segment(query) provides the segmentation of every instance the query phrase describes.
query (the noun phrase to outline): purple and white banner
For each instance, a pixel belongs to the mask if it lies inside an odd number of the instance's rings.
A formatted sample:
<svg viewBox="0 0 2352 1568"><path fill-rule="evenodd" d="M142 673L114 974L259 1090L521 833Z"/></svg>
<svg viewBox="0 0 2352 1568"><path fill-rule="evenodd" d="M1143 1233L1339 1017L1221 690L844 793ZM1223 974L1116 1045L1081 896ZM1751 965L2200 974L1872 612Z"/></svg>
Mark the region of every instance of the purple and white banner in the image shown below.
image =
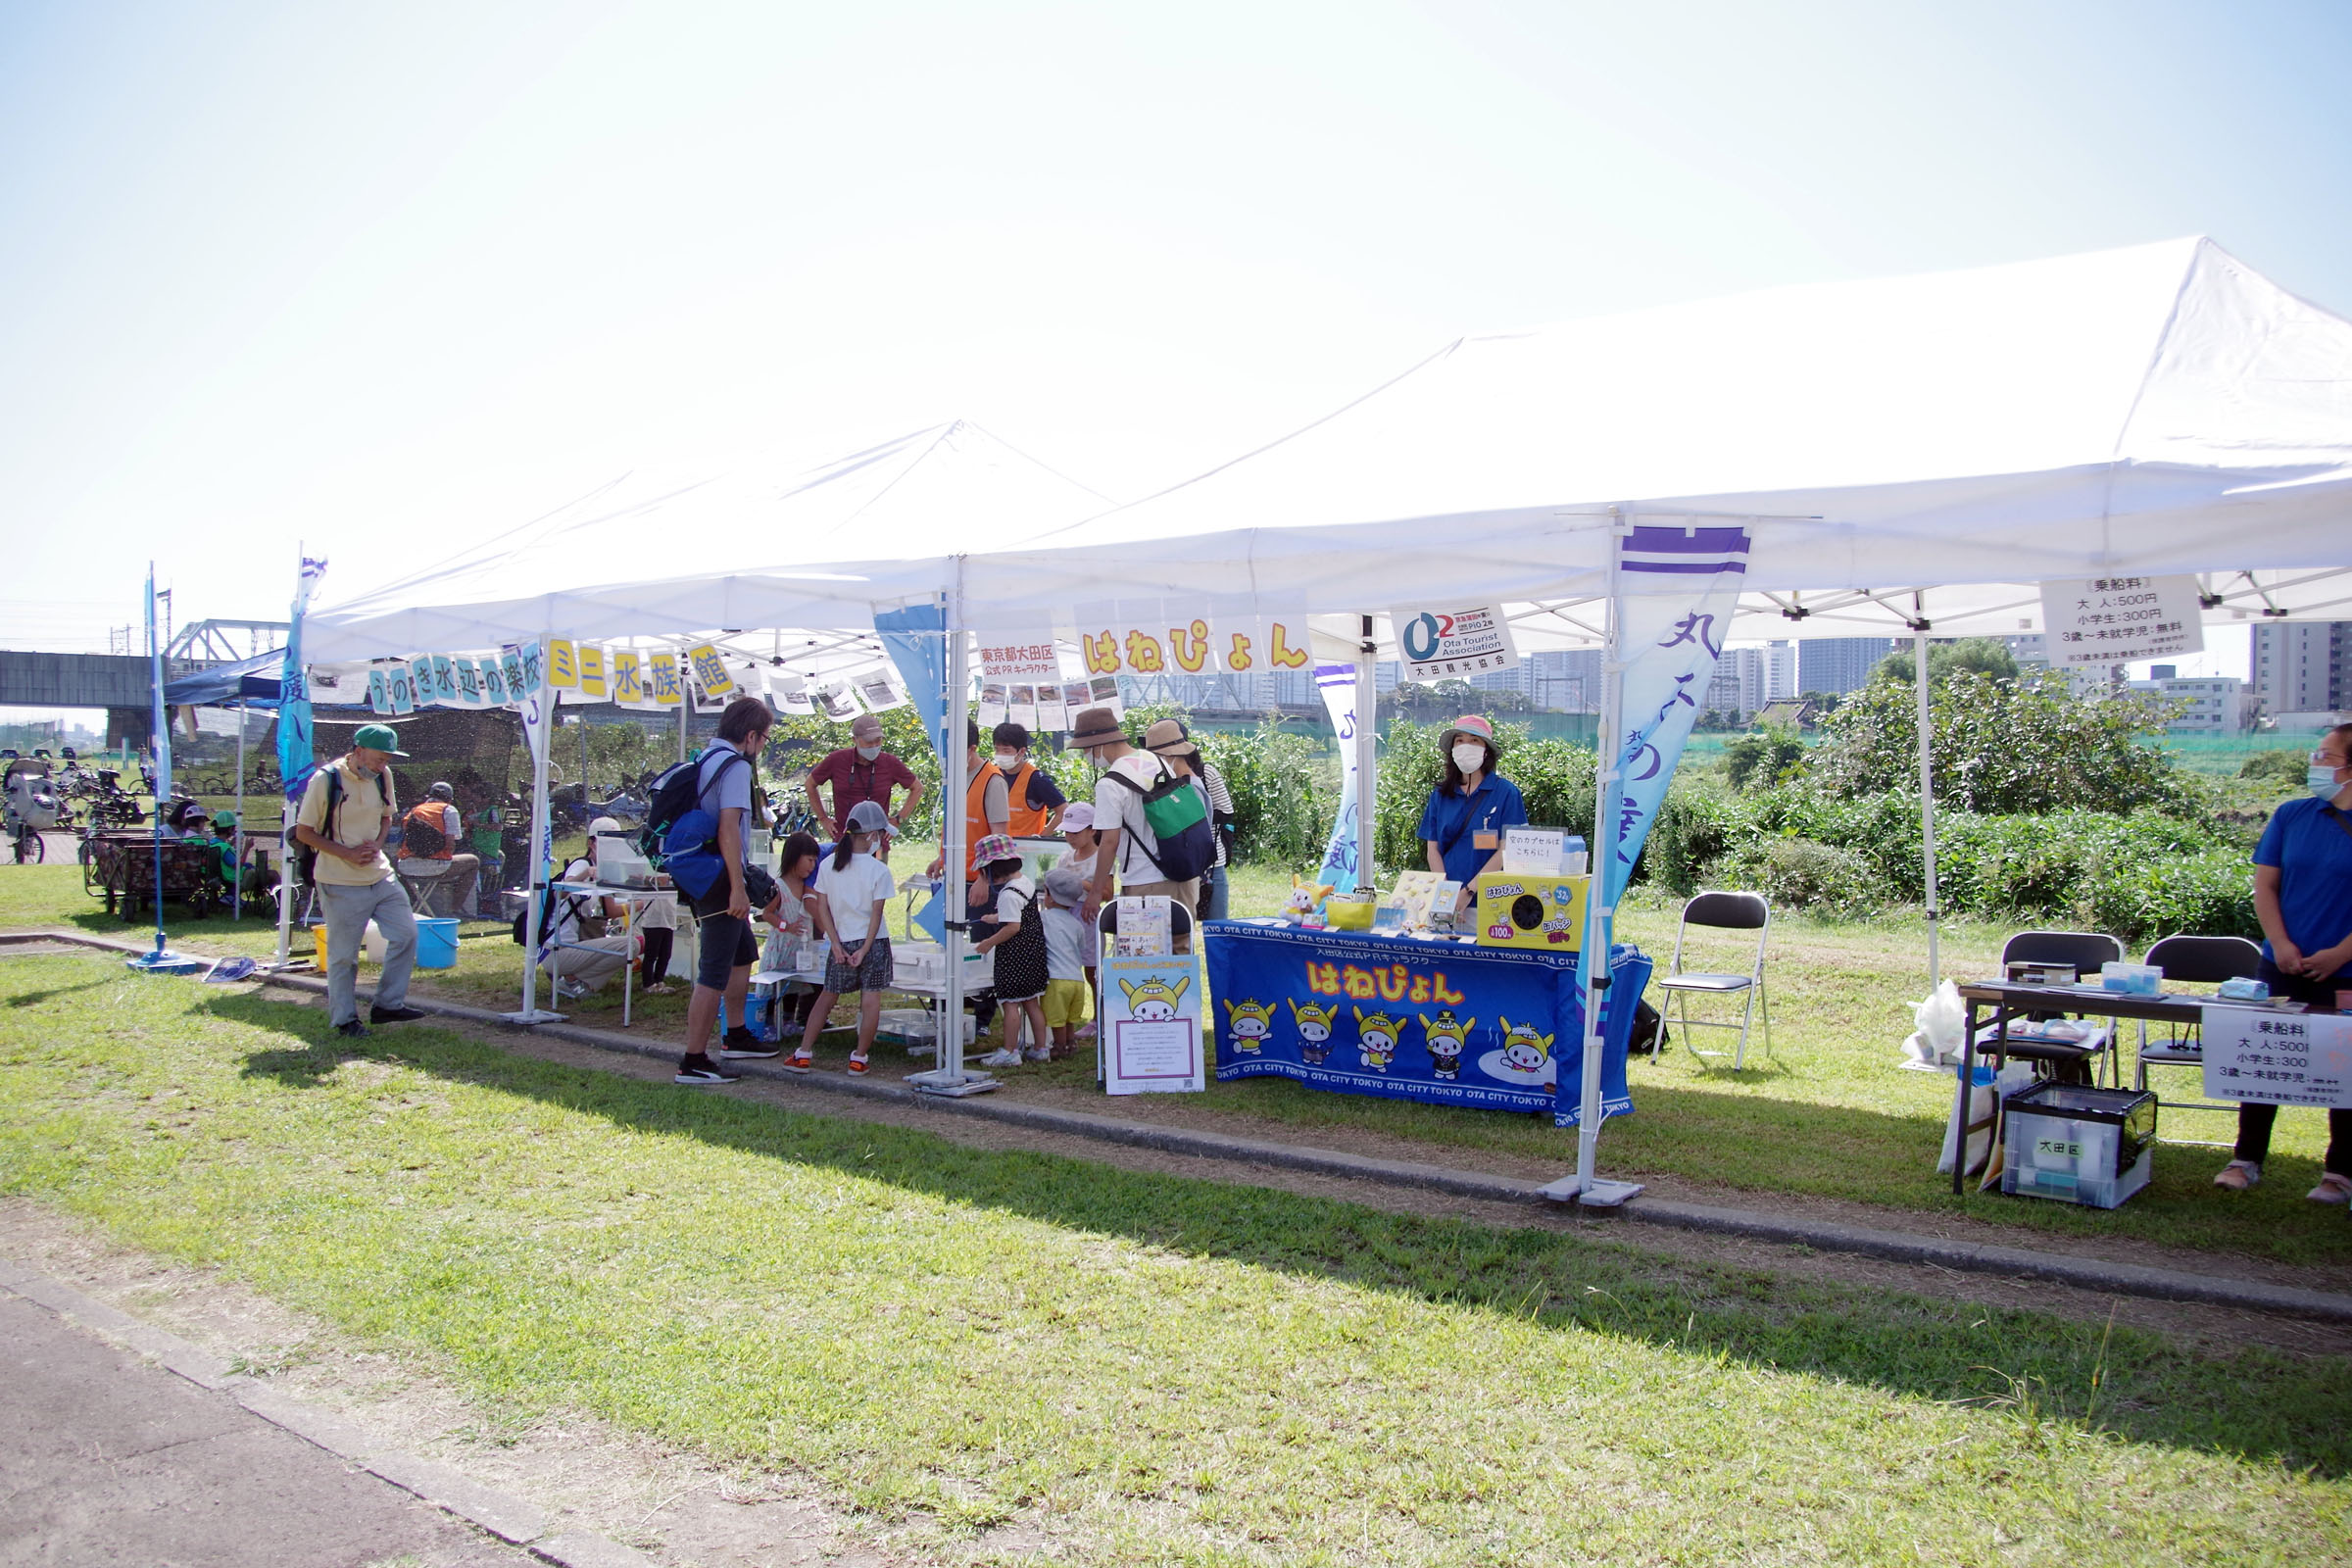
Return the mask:
<svg viewBox="0 0 2352 1568"><path fill-rule="evenodd" d="M1632 873L1714 675L1743 578L1751 536L1740 526L1637 523L1619 542L1620 598L1617 642L1623 674L1612 743L1620 775L1613 821L1598 827L1595 861L1602 904L1613 907Z"/></svg>

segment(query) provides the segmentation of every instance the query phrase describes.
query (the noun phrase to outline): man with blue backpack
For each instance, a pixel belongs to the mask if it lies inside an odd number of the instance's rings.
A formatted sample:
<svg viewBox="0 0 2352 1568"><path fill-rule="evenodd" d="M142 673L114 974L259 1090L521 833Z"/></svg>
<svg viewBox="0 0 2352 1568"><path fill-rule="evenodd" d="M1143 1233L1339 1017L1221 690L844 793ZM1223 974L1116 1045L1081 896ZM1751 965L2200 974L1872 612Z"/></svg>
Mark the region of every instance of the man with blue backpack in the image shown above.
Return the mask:
<svg viewBox="0 0 2352 1568"><path fill-rule="evenodd" d="M715 742L698 760L669 770L657 784L644 835L699 918L698 973L687 1015L685 1051L673 1081L681 1085L719 1085L739 1081L719 1069L707 1051L723 1000L732 1004L732 1014L740 1021L758 950L751 931L751 911L773 895L755 886L765 874L748 864L746 849L756 782L756 760L763 750L773 723L770 710L760 698L745 696L732 701L720 715ZM779 1054L749 1039L722 1042L729 1058Z"/></svg>

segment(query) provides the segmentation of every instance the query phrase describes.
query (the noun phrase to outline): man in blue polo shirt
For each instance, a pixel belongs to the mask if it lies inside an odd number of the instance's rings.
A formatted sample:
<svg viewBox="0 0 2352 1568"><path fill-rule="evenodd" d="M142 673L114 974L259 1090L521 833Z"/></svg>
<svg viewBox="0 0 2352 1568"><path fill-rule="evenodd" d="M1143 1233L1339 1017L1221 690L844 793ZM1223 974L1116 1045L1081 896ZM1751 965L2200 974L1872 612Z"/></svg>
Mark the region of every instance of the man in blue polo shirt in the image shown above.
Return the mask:
<svg viewBox="0 0 2352 1568"><path fill-rule="evenodd" d="M2260 974L2276 995L2335 1011L2339 992L2352 991L2352 723L2329 730L2309 760L2307 796L2285 802L2273 815L2253 855L2255 906L2265 937ZM2240 1105L2238 1135L2231 1161L2216 1176L2216 1186L2240 1192L2259 1181L2278 1106L2247 1102ZM2352 1200L2352 1107L2329 1110L2329 1141L2321 1183L2307 1195L2312 1201L2341 1204Z"/></svg>
<svg viewBox="0 0 2352 1568"><path fill-rule="evenodd" d="M1503 829L1528 823L1521 791L1495 771L1498 758L1491 722L1480 714L1461 715L1441 739L1445 777L1428 799L1417 833L1425 844L1429 867L1461 885L1460 909L1473 903L1472 882L1481 871L1499 863Z"/></svg>

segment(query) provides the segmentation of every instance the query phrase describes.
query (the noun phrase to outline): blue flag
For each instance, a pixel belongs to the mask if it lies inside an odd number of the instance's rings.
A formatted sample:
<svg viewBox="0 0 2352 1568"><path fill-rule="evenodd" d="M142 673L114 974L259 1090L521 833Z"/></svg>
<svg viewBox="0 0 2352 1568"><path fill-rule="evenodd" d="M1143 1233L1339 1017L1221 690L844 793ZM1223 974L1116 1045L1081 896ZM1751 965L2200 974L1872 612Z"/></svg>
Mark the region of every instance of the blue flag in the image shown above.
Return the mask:
<svg viewBox="0 0 2352 1568"><path fill-rule="evenodd" d="M303 621L313 591L325 569L326 562L304 557L301 561L281 673L281 701L278 718L277 744L280 783L288 802L299 801L315 761L312 715L302 645Z"/></svg>

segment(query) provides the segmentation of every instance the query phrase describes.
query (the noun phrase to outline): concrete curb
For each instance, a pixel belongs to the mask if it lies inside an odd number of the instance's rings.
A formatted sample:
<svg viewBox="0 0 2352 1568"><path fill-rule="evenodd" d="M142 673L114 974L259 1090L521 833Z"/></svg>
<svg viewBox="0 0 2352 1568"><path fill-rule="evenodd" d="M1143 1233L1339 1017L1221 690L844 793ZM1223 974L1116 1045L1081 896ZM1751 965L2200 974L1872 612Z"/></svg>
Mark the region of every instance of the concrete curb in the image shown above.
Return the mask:
<svg viewBox="0 0 2352 1568"><path fill-rule="evenodd" d="M393 1448L339 1413L300 1400L247 1377L231 1374L226 1363L172 1334L140 1321L63 1283L0 1257L0 1288L23 1298L210 1391L226 1394L248 1412L513 1544L531 1547L541 1558L572 1568L626 1568L652 1560L603 1537L576 1531L546 1539L548 1515L527 1500L474 1481L450 1468Z"/></svg>
<svg viewBox="0 0 2352 1568"><path fill-rule="evenodd" d="M1580 1211L1595 1218L1737 1236L1973 1273L2041 1279L2098 1292L2205 1303L2352 1323L2352 1295L2247 1281L1812 1219L1787 1219L1754 1211L1639 1197L1615 1210ZM986 1097L946 1098L841 1074L800 1074L760 1062L734 1062L727 1069L742 1076L1114 1144L1187 1155L1349 1178L1489 1200L1534 1203L1546 1201L1535 1181L1196 1130L1155 1126L1083 1112L999 1102ZM528 1025L530 1032L587 1047L662 1060L674 1058L676 1048L568 1023ZM525 1028L486 1009L412 998L412 1004L431 1013L511 1031ZM136 954L146 949L65 932L0 934L0 942L58 940ZM265 982L322 994L324 979L291 973L257 976Z"/></svg>

